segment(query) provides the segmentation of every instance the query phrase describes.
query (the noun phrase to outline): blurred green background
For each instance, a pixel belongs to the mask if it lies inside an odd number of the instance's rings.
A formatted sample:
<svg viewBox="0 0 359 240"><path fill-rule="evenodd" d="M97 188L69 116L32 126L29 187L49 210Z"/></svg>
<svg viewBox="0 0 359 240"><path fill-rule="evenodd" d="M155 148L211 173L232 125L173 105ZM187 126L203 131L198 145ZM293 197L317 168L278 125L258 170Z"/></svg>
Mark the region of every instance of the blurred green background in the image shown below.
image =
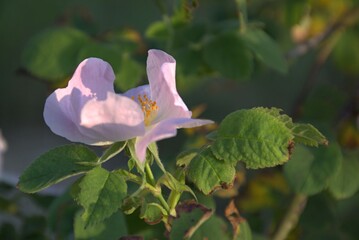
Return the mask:
<svg viewBox="0 0 359 240"><path fill-rule="evenodd" d="M46 97L57 87L64 86L79 62L88 56L98 56L110 62L116 73L116 89L120 92L141 84L146 84L145 63L148 48L162 49L175 57L177 61L177 84L179 92L190 109L197 115L220 122L227 114L238 109L260 106L283 108L284 112L299 121L309 122L318 127L333 142L337 142L343 151L357 151L359 144L358 122L359 100L359 3L355 0L252 0L247 2L246 16L241 16L241 1L227 0L159 0L155 1L81 0L48 1L0 0L0 128L9 146L4 156L2 178L14 185L18 176L32 160L45 151L68 141L53 134L44 123L42 113ZM285 182L276 172L248 176L249 181L254 186L245 188L245 197L241 204L258 218L265 218L265 214L278 214L283 195L289 197ZM322 232L334 225L339 229L347 229L333 238L354 239L359 230L345 222L352 217L359 220L351 211L359 209L357 194L338 207L331 223L319 225ZM170 139L160 143L160 154L172 160L180 150L204 144L204 136L209 129L197 129L196 135L191 131L181 131L180 138ZM321 211L332 215L332 199L327 192L310 201L309 209L322 206ZM322 222L323 214L312 220L309 213L302 218L309 220L293 233L293 239L303 236L316 236L308 221ZM264 233L271 228L256 219L253 223L254 230ZM266 37L250 39L246 34L250 29L259 29ZM12 210L5 204L5 218L9 217ZM261 211L266 208L275 208L275 212ZM263 180L267 174L271 176L272 181ZM277 193L281 195L281 201L277 200ZM5 196L10 190L2 190ZM330 239L323 237L310 239ZM60 56L64 52L69 55Z"/></svg>

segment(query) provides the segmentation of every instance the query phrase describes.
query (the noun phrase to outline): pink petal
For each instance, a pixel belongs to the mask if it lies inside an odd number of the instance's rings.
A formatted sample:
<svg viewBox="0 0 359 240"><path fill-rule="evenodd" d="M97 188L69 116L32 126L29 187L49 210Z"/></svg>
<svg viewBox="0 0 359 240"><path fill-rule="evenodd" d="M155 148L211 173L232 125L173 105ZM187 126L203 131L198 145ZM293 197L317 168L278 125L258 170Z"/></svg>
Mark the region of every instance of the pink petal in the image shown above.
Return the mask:
<svg viewBox="0 0 359 240"><path fill-rule="evenodd" d="M96 139L96 142L88 142L88 144L97 145L103 145L109 142L128 140L135 137L144 135L145 131L144 122L144 115L139 105L134 101L128 97L109 92L108 91L107 98L102 101L98 101L97 99L91 99L85 104L81 112L81 119L80 126L82 127L80 130L82 134L87 136L91 139Z"/></svg>
<svg viewBox="0 0 359 240"><path fill-rule="evenodd" d="M98 58L88 58L81 62L77 68L69 83L67 88L69 93L75 88L79 89L83 96L90 97L95 97L100 100L104 100L107 96L107 92L114 92L113 84L115 77L114 73L110 65L106 62Z"/></svg>
<svg viewBox="0 0 359 240"><path fill-rule="evenodd" d="M149 50L148 54L147 65L147 73L150 85L152 96L152 100L156 101L159 108L158 114L160 119L175 118L191 118L191 113L179 95L176 88L175 72L176 64L175 59L171 56L164 52L159 50Z"/></svg>
<svg viewBox="0 0 359 240"><path fill-rule="evenodd" d="M145 136L137 138L135 146L137 158L142 162L145 160L147 146L151 143L157 141L175 136L178 128L191 128L213 123L213 121L207 120L198 119L182 118L176 119L168 119L160 122L147 132Z"/></svg>
<svg viewBox="0 0 359 240"><path fill-rule="evenodd" d="M71 141L87 143L96 141L80 132L83 128L79 126L80 122L80 116L81 110L84 104L91 99L105 99L107 96L107 92L114 92L113 83L115 77L111 66L106 62L97 58L90 58L81 62L69 82L67 88L58 89L48 97L45 103L44 114L44 118L46 123L54 133L64 137Z"/></svg>
<svg viewBox="0 0 359 240"><path fill-rule="evenodd" d="M56 134L64 137L71 141L78 142L83 142L84 138L78 128L77 124L71 119L74 113L70 110L71 108L70 95L62 96L65 89L58 89L48 97L45 103L44 111L43 115L46 123L52 131Z"/></svg>

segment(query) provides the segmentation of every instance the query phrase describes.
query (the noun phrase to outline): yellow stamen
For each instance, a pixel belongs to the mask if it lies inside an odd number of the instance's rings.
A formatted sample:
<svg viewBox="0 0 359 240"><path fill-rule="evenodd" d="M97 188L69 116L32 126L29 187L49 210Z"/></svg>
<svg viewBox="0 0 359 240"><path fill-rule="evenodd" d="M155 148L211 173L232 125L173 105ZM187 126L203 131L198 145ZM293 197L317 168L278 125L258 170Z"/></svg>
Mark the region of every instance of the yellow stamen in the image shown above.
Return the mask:
<svg viewBox="0 0 359 240"><path fill-rule="evenodd" d="M153 114L156 113L158 111L158 107L156 103L156 101L153 101L148 98L146 94L142 95L138 95L137 98L138 103L141 105L141 108L145 116L145 120L144 121L146 126L148 126L151 122L153 119L155 115ZM130 97L133 99L134 101L134 97Z"/></svg>

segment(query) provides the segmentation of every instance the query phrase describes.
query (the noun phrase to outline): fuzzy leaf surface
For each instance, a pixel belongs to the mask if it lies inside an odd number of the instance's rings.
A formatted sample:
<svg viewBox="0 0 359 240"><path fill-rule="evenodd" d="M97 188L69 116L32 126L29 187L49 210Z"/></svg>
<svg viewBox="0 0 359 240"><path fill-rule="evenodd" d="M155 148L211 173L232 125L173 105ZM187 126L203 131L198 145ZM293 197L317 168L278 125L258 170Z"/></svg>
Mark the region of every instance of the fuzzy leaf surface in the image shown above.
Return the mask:
<svg viewBox="0 0 359 240"><path fill-rule="evenodd" d="M292 132L294 136L294 142L297 143L303 144L309 146L313 146L317 147L320 145L326 145L329 143L328 142L324 135L317 129L312 125L311 124L297 123L293 123L291 118L287 115L285 114L281 114L282 110L277 108L260 108L262 107L256 109L259 109L270 114L275 117L279 120L283 122Z"/></svg>
<svg viewBox="0 0 359 240"><path fill-rule="evenodd" d="M300 143L309 146L313 146L318 147L320 143L321 144L326 145L328 144L328 142L324 135L318 131L315 127L310 124L305 124L295 123L294 125L293 123L292 131L295 137L294 140L296 143Z"/></svg>
<svg viewBox="0 0 359 240"><path fill-rule="evenodd" d="M235 175L235 169L231 163L217 159L213 154L210 148L205 148L194 157L190 163L187 170L187 175L190 181L191 181L195 184L197 188L205 194L209 194L217 188L229 186L233 182Z"/></svg>
<svg viewBox="0 0 359 240"><path fill-rule="evenodd" d="M272 114L261 108L247 109L237 111L230 114L223 120L219 127L216 141L214 143L212 148L214 155L218 158L235 164L239 161L243 161L247 168L257 169L258 168L272 167L288 161L294 137L290 130L282 120Z"/></svg>

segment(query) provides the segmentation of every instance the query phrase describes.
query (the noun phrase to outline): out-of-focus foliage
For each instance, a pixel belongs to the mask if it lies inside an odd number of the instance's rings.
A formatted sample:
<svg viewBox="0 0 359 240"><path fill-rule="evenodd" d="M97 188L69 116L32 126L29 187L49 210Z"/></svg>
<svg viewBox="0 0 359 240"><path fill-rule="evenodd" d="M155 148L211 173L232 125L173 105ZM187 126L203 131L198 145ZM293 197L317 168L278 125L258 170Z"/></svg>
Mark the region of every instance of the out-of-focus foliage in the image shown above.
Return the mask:
<svg viewBox="0 0 359 240"><path fill-rule="evenodd" d="M111 63L116 75L115 87L121 92L145 82L145 65L146 49L161 48L176 57L178 88L189 100L190 106L205 103L207 107L202 116L219 121L236 109L260 106L284 108L286 114L299 122L310 122L329 137L329 146L311 150L296 145L293 150L288 145L292 132L278 143L284 151L286 166L259 171L245 170L239 188L227 195L222 192L221 196L232 196L253 232L253 238L273 235L289 204L292 195L297 193L309 195L306 207L297 226L290 234L290 239L356 239L359 233L356 224L359 220L356 213L359 209L358 199L359 95L359 23L359 2L355 0L313 0L267 1L201 0L156 1L125 3L121 1L64 1L60 4L40 0L29 3L16 0L0 2L0 28L3 34L0 43L3 48L0 87L1 124L23 121L34 122L39 120L46 94L45 86L51 88L64 86L79 62L87 57L99 57ZM23 195L4 183L1 187L0 210L0 239L49 239L50 235L62 239L68 239L74 231L78 239L115 239L123 235L141 235L149 239L163 238L165 230L160 224L150 227L137 217L141 214L137 209L132 215L114 215L108 220L109 224L83 231L86 221L67 193L56 199L39 195ZM219 173L214 173L210 163L214 154L221 150L221 140L217 140L214 152L204 149L205 154L182 158L177 165L188 166L188 177L203 193L208 193L217 187L231 182L236 176L234 166L223 163L222 171L230 172L231 179L221 179ZM170 161L180 149L187 150L205 142L206 128L200 128L197 135L183 143L176 139L160 146L161 153ZM206 219L193 237L206 236L215 239L230 228L228 222L214 214ZM262 125L275 125L273 135L278 128L288 131L288 126L264 113ZM27 182L25 177L20 182L19 188L30 192L44 187L35 182ZM305 143L321 142L322 138L306 126L312 137L300 139ZM198 178L198 169L191 170L191 164L202 164L209 178ZM51 185L64 176L50 173L46 177ZM156 217L159 209L150 207L144 218ZM224 206L223 199L215 197L218 202L216 212L222 215ZM95 169L92 164L77 165L79 172ZM212 139L221 138L227 120ZM238 141L240 133L235 133L237 144L244 148L243 143ZM81 159L74 158L62 164L72 164ZM188 219L202 219L196 215L188 214ZM38 212L27 212L34 204ZM257 147L255 140L247 146ZM246 162L247 158L231 160ZM247 226L241 222L245 234ZM26 97L28 101L20 100L20 96ZM324 38L315 42L319 35ZM189 137L193 132L187 131ZM241 156L237 151L235 157Z"/></svg>

